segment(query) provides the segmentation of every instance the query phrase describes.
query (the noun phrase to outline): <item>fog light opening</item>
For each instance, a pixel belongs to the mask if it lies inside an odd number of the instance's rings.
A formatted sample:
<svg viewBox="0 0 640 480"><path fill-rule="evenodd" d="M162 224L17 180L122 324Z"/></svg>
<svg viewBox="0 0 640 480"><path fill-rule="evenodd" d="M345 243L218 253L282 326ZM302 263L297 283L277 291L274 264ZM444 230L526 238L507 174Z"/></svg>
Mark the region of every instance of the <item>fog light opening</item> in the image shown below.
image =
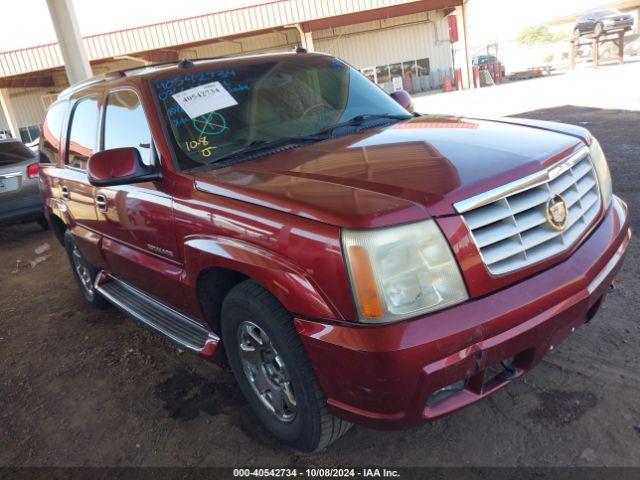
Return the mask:
<svg viewBox="0 0 640 480"><path fill-rule="evenodd" d="M516 376L517 372L516 368L513 366L514 358L510 358L504 360L500 362L500 364L504 370L498 374L500 378L505 380L510 379Z"/></svg>
<svg viewBox="0 0 640 480"><path fill-rule="evenodd" d="M467 385L469 379L465 379L451 384L438 390L429 396L427 400L427 406L432 407L438 403L444 400L454 394L463 390Z"/></svg>
<svg viewBox="0 0 640 480"><path fill-rule="evenodd" d="M587 318L585 323L589 322L594 318L598 311L601 306L604 299L604 295L603 294L596 302L592 307L590 307L587 313L586 318Z"/></svg>

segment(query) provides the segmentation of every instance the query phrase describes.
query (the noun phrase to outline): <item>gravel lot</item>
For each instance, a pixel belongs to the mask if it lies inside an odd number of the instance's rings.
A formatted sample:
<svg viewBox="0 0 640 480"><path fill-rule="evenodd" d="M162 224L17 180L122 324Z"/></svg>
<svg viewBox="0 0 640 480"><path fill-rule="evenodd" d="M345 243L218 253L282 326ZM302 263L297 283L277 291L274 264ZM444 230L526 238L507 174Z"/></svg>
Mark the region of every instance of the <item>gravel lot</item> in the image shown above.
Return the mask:
<svg viewBox="0 0 640 480"><path fill-rule="evenodd" d="M380 465L385 466L450 465L481 466L640 465L640 286L640 247L634 238L615 289L596 318L553 351L537 369L492 397L444 419L408 431L380 432L357 427L322 453L305 457L278 446L252 415L228 371L182 351L115 310L97 312L86 307L74 283L63 249L35 224L0 228L0 466L211 466L216 465L295 466ZM527 113L522 116L563 121L587 126L600 140L611 164L616 192L630 203L635 231L640 231L638 211L640 204L637 163L640 159L640 112L574 107L561 107ZM12 273L18 260L35 259L34 249L47 241L51 246L50 257L35 267Z"/></svg>

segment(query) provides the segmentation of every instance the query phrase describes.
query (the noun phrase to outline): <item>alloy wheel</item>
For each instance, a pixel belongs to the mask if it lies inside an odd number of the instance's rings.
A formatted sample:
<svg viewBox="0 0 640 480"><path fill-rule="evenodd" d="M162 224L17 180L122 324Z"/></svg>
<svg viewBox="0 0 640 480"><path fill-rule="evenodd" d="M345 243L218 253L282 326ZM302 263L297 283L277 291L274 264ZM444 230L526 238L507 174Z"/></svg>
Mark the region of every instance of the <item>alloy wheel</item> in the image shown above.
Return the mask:
<svg viewBox="0 0 640 480"><path fill-rule="evenodd" d="M94 289L90 271L81 253L75 244L72 249L72 259L74 268L80 280L81 285L89 294L93 294Z"/></svg>
<svg viewBox="0 0 640 480"><path fill-rule="evenodd" d="M297 405L289 373L283 359L264 330L251 321L244 321L238 326L237 337L239 348L239 353L243 371L254 392L267 410L279 420L287 423L294 420L297 412Z"/></svg>

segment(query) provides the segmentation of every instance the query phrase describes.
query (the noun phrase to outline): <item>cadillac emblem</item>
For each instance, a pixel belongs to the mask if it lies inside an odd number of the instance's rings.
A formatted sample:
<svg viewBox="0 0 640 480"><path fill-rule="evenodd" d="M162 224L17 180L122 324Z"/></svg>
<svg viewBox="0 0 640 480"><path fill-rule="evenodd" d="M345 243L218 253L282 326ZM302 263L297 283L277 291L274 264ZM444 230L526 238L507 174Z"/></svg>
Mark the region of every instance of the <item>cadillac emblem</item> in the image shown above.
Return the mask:
<svg viewBox="0 0 640 480"><path fill-rule="evenodd" d="M556 195L547 201L546 208L546 217L549 225L556 231L562 231L566 228L569 218L569 212L565 201L562 196Z"/></svg>

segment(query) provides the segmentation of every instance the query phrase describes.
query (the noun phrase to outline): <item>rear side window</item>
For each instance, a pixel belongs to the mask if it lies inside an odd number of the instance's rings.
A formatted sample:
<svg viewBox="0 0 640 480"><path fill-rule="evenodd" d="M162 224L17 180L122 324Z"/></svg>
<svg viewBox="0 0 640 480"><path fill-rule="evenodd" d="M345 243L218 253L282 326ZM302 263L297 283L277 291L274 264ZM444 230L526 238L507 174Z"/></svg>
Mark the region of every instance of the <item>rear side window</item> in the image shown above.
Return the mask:
<svg viewBox="0 0 640 480"><path fill-rule="evenodd" d="M40 154L40 163L45 164L56 164L60 149L60 142L63 124L67 110L68 102L65 100L53 104L49 109L46 115L42 128L39 150Z"/></svg>
<svg viewBox="0 0 640 480"><path fill-rule="evenodd" d="M106 108L104 132L104 148L109 149L127 147L133 147L139 150L144 165L153 165L151 134L145 113L137 94L131 90L123 90L109 94Z"/></svg>
<svg viewBox="0 0 640 480"><path fill-rule="evenodd" d="M3 166L15 164L35 157L35 153L21 142L12 140L10 141L0 141L0 167Z"/></svg>
<svg viewBox="0 0 640 480"><path fill-rule="evenodd" d="M76 104L72 114L68 145L68 152L66 162L70 167L86 170L89 157L95 152L96 148L97 128L99 112L97 98L89 97L79 100Z"/></svg>

